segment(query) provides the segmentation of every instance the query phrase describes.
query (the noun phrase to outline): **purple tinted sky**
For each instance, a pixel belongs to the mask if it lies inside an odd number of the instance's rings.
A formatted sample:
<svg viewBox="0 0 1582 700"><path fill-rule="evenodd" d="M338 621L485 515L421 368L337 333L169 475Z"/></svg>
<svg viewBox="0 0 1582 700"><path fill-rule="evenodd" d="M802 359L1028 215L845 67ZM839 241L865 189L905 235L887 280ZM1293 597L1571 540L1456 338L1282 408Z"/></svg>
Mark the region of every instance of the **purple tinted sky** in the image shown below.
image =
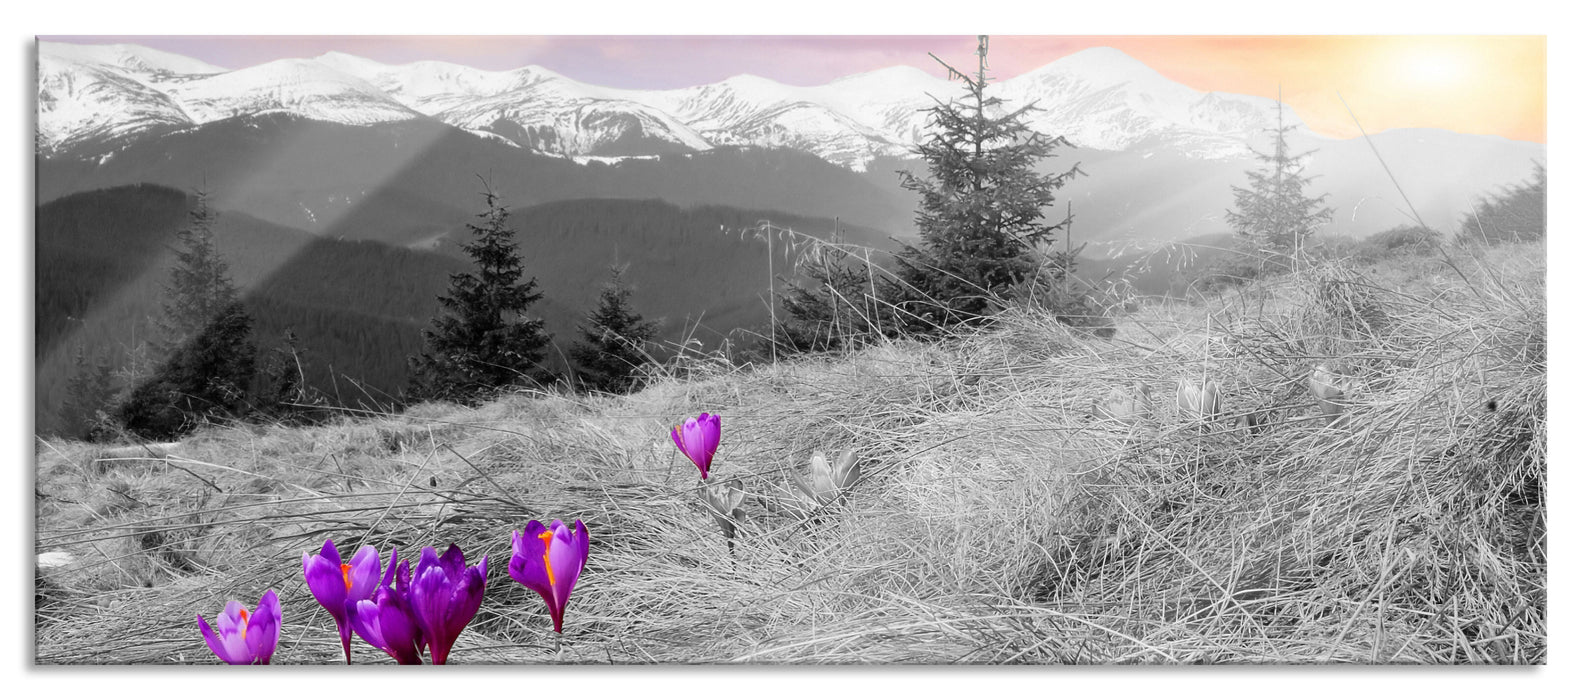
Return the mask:
<svg viewBox="0 0 1582 700"><path fill-rule="evenodd" d="M938 67L927 55L930 51L952 62L969 63L977 42L969 36L332 36L41 36L41 40L80 43L133 43L196 58L231 70L282 58L308 58L336 50L394 65L422 60L442 60L490 70L514 69L534 63L584 82L611 87L648 89L685 87L713 82L746 72L794 85L817 85L855 73L906 63L938 73ZM1096 42L1079 37L1008 37L991 45L991 64L1002 79L1012 77Z"/></svg>

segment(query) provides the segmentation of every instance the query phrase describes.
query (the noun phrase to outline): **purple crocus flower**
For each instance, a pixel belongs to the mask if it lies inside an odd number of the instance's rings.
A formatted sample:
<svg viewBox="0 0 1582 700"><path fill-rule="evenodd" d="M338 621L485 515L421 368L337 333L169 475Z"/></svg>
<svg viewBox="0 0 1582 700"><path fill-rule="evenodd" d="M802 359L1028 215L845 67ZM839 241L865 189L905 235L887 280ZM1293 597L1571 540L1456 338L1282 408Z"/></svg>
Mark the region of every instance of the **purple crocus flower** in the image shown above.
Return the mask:
<svg viewBox="0 0 1582 700"><path fill-rule="evenodd" d="M443 556L439 556L432 547L425 547L414 570L411 586L406 597L411 615L429 648L432 664L443 665L454 642L479 609L484 591L487 568L487 555L474 567L467 567L461 548L452 543Z"/></svg>
<svg viewBox="0 0 1582 700"><path fill-rule="evenodd" d="M561 633L564 612L571 592L586 562L589 551L589 534L581 520L575 521L575 533L559 520L554 520L548 528L533 519L522 533L512 532L512 555L508 568L509 576L542 596L552 617L555 632Z"/></svg>
<svg viewBox="0 0 1582 700"><path fill-rule="evenodd" d="M197 615L198 624L208 646L221 660L232 665L268 665L279 641L281 629L281 609L276 592L271 588L263 594L253 614L236 601L230 601L217 618L216 629L212 629L201 614Z"/></svg>
<svg viewBox="0 0 1582 700"><path fill-rule="evenodd" d="M671 435L678 448L700 469L703 479L707 479L712 460L721 439L720 416L706 413L701 413L697 418L688 418L683 425L672 428Z"/></svg>
<svg viewBox="0 0 1582 700"><path fill-rule="evenodd" d="M350 643L352 630L348 620L357 601L369 599L380 582L380 561L376 549L370 545L364 545L354 554L349 564L344 564L332 540L327 540L318 554L303 554L304 575L309 589L315 598L330 614L335 622L340 635L347 665L351 664Z"/></svg>
<svg viewBox="0 0 1582 700"><path fill-rule="evenodd" d="M351 625L358 635L371 645L384 651L402 665L420 665L424 640L408 601L411 577L410 563L401 559L397 565L398 555L393 549L384 581L370 600L357 600L349 611Z"/></svg>

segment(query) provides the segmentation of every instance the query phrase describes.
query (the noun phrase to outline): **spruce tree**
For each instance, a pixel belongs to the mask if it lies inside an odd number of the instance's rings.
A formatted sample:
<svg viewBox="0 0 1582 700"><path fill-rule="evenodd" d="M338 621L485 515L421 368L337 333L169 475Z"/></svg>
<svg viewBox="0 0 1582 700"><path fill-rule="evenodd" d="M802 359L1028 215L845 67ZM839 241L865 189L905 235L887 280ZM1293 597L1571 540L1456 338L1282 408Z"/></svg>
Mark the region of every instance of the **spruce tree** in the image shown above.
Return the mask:
<svg viewBox="0 0 1582 700"><path fill-rule="evenodd" d="M432 320L432 328L424 331L425 350L409 361L411 376L409 392L414 398L473 403L502 388L548 381L552 376L540 367L549 341L542 319L527 317L528 308L542 297L533 278L522 281L524 271L515 240L516 232L507 225L508 212L493 191L485 191L486 210L478 215L483 224L467 224L473 238L462 248L475 262L475 271L452 274L448 293L440 298L441 314Z"/></svg>
<svg viewBox="0 0 1582 700"><path fill-rule="evenodd" d="M657 322L647 321L631 307L630 300L633 290L622 282L623 269L619 266L611 266L609 280L602 289L598 306L587 315L584 323L577 326L582 338L569 351L579 382L588 389L610 393L626 393L640 388L638 370L650 361L644 345L654 337L658 326Z"/></svg>
<svg viewBox="0 0 1582 700"><path fill-rule="evenodd" d="M254 373L255 349L251 341L252 319L239 301L219 311L219 315L197 334L179 347L150 378L135 388L118 410L118 417L128 430L148 439L168 439L184 434L205 421L237 417L245 410L249 402L248 388Z"/></svg>
<svg viewBox="0 0 1582 700"><path fill-rule="evenodd" d="M1283 119L1283 101L1276 101L1277 125L1267 131L1273 135L1273 150L1269 153L1253 150L1262 167L1248 172L1249 188L1233 187L1235 207L1227 212L1227 221L1235 232L1257 250L1260 270L1270 263L1280 267L1299 258L1305 240L1330 218L1334 209L1322 206L1327 194L1309 198L1303 191L1316 176L1303 176L1303 160L1315 151L1293 154L1287 142L1287 134L1295 129L1296 125L1286 125Z"/></svg>
<svg viewBox="0 0 1582 700"><path fill-rule="evenodd" d="M207 204L207 193L199 191L189 226L177 232L178 249L163 303L164 316L157 321L162 334L156 345L163 359L154 371L131 388L126 400L117 408L117 415L128 430L148 438L172 438L205 420L236 417L248 403L248 390L252 383L256 349L251 339L252 321L229 277L228 268L213 243L213 225L217 218Z"/></svg>
<svg viewBox="0 0 1582 700"><path fill-rule="evenodd" d="M927 178L902 171L902 186L922 196L916 219L922 246L904 246L897 257L899 283L893 289L908 330L925 332L980 319L990 311L990 300L1003 296L1042 266L1033 251L1065 226L1067 222L1047 223L1043 211L1054 202L1054 191L1081 172L1076 166L1060 174L1042 174L1035 168L1059 146L1070 145L1063 137L1051 138L1033 131L1025 122L1033 103L1005 112L999 98L986 96L988 36L979 36L978 70L970 76L933 57L967 88L964 102L941 103L930 110L930 121L936 132L915 150L929 168ZM1067 269L1059 253L1052 269Z"/></svg>
<svg viewBox="0 0 1582 700"><path fill-rule="evenodd" d="M228 275L228 266L214 246L213 228L218 216L208 207L208 192L197 191L195 207L189 212L190 224L177 232L176 260L164 289L163 315L157 323L162 334L158 348L166 353L171 352L199 333L238 299L236 290Z"/></svg>

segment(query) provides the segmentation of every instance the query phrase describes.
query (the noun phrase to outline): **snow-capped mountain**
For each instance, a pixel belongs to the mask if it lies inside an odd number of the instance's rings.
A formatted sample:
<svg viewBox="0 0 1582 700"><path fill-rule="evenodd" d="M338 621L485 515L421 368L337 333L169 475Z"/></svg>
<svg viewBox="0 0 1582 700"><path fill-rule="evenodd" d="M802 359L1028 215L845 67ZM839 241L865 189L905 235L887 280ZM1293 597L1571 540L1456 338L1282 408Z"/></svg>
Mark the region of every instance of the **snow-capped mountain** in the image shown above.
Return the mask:
<svg viewBox="0 0 1582 700"><path fill-rule="evenodd" d="M82 45L53 42L40 42L40 55L59 61L98 66L108 66L157 79L161 75L194 75L222 73L225 69L188 57L130 44L93 45Z"/></svg>
<svg viewBox="0 0 1582 700"><path fill-rule="evenodd" d="M163 91L176 101L197 124L244 115L277 112L286 112L313 119L356 125L363 125L420 118L421 114L405 106L384 91L364 81L310 60L282 59L253 67L167 84Z"/></svg>
<svg viewBox="0 0 1582 700"><path fill-rule="evenodd" d="M105 64L84 63L42 54L38 66L38 117L36 146L43 153L74 143L95 140L110 140L142 132L186 126L192 124L182 107L167 95L128 74Z"/></svg>
<svg viewBox="0 0 1582 700"><path fill-rule="evenodd" d="M534 65L510 71L489 71L433 60L393 66L335 51L313 59L284 59L232 72L180 56L134 46L86 46L40 42L38 149L46 154L86 142L130 137L145 131L186 127L236 116L272 112L355 125L430 118L535 151L566 157L638 156L707 150L718 146L751 145L798 149L858 171L879 156L904 156L928 134L928 107L963 95L961 85L914 68L899 66L847 77L822 86L798 87L747 74L712 84L674 90L626 90L589 85ZM1039 109L1028 118L1033 129L1085 147L1104 150L1163 150L1206 159L1244 156L1249 143L1260 145L1275 120L1275 101L1243 95L1200 92L1174 82L1117 49L1095 48L1067 56L1039 69L991 85L989 92L1012 110L1034 101ZM1286 107L1283 119L1308 135L1299 118Z"/></svg>
<svg viewBox="0 0 1582 700"><path fill-rule="evenodd" d="M422 114L403 105L386 92L358 78L309 60L285 59L233 71L172 54L130 45L86 46L41 41L39 60L39 109L36 145L41 152L47 153L86 143L111 143L146 132L184 128L237 116L284 112L311 119L358 125L425 118Z"/></svg>
<svg viewBox="0 0 1582 700"><path fill-rule="evenodd" d="M1014 107L1034 102L1039 110L1029 115L1029 126L1047 134L1063 134L1074 143L1102 150L1167 149L1195 157L1211 159L1246 155L1248 143L1262 145L1268 136L1263 131L1276 125L1275 101L1251 96L1199 91L1174 82L1121 51L1103 46L1069 55L1036 70L991 86L988 92ZM1299 134L1310 135L1290 106L1283 106L1284 123L1297 126Z"/></svg>
<svg viewBox="0 0 1582 700"><path fill-rule="evenodd" d="M429 114L459 128L498 134L521 146L546 153L563 156L633 156L708 150L716 145L671 114L630 98L635 93L584 84L536 66L512 71L514 79L507 90L463 100L447 98L452 106ZM442 101L431 97L425 106L438 106Z"/></svg>

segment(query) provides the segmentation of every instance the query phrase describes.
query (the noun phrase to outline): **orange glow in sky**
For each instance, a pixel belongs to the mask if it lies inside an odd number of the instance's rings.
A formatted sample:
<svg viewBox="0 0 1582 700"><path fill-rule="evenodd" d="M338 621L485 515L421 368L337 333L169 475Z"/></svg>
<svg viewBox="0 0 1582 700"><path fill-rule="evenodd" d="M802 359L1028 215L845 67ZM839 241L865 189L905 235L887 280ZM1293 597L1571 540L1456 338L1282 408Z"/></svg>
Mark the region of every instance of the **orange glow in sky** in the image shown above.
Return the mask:
<svg viewBox="0 0 1582 700"><path fill-rule="evenodd" d="M1546 39L1541 36L1406 36L1108 37L1003 37L991 39L991 62L997 49L1013 49L1020 59L1034 65L1087 46L1109 46L1123 50L1171 79L1197 89L1276 97L1280 92L1312 130L1341 139L1358 136L1358 130L1336 93L1345 99L1369 133L1391 128L1414 127L1438 128L1473 134L1493 134L1526 141L1546 142ZM1022 69L1002 62L1005 73Z"/></svg>

